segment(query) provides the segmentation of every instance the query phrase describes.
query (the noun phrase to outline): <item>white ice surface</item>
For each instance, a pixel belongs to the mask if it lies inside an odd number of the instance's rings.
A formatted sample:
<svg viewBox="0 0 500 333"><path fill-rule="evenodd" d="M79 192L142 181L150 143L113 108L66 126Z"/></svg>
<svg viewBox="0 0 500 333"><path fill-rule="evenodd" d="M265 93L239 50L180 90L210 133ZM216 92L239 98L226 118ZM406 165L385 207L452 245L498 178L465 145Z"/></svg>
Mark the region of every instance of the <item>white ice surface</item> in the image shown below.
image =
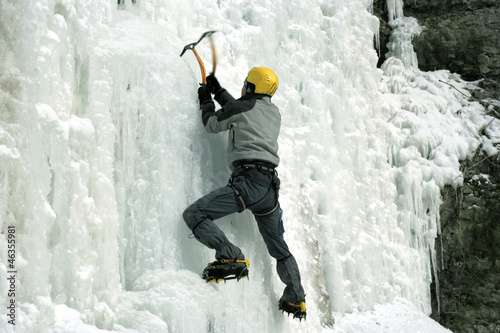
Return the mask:
<svg viewBox="0 0 500 333"><path fill-rule="evenodd" d="M430 284L432 278L431 261L435 261L434 242L440 231L439 220L440 190L444 185L461 186L460 160L470 158L479 146L489 157L498 153L500 123L467 97L476 86L447 71L421 72L416 66L410 38L419 30L414 21L403 18L401 0L388 0L396 30L389 58L379 70L373 42L378 33L378 19L371 14L371 0L318 1L174 1L146 0L133 4L128 0L118 9L115 1L69 0L6 0L0 4L0 239L2 277L7 270L7 226L16 226L16 327L0 320L0 331L37 332L207 332L447 332L431 319ZM213 30L218 53L217 78L236 97L248 70L254 66L273 67L281 82L273 101L282 113L279 174L282 181L280 200L284 213L286 239L299 264L307 297L308 321L300 323L281 314L276 307L283 288L250 213L231 215L217 222L231 240L241 247L251 262L250 280L216 285L205 284L198 276L214 253L188 237L189 231L180 217L184 209L201 195L226 184L229 174L225 160L225 135L209 135L202 129L196 93L201 74L192 53L178 57L185 44L196 41L205 30ZM197 48L210 72L212 55L206 41ZM6 279L0 279L0 307L6 308L9 288Z"/></svg>

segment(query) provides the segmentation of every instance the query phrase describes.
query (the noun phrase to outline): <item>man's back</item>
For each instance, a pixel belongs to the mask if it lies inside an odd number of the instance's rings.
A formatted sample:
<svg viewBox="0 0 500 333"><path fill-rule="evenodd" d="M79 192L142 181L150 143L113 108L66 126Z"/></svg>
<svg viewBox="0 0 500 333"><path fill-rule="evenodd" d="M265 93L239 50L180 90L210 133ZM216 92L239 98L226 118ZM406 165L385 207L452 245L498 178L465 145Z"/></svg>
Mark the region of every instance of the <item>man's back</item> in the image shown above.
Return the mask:
<svg viewBox="0 0 500 333"><path fill-rule="evenodd" d="M269 162L276 166L279 164L278 147L278 138L280 130L281 120L279 110L271 101L269 96L258 94L251 94L243 96L240 99L236 100L225 90L216 96L217 101L224 107L216 112L210 110L212 106L204 105L203 110L203 118L206 131L215 133L226 130L229 131L228 139L227 154L228 162L231 169L234 162L240 160L260 160Z"/></svg>

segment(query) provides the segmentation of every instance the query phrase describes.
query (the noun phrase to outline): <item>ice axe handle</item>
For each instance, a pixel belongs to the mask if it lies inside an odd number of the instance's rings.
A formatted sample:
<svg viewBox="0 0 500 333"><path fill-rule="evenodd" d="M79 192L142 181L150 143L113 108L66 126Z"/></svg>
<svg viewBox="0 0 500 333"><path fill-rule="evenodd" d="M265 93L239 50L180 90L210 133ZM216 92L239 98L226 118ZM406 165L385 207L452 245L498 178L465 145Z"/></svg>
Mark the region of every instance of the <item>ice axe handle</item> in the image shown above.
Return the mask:
<svg viewBox="0 0 500 333"><path fill-rule="evenodd" d="M192 50L196 57L199 64L202 75L202 83L206 84L206 71L203 62L200 57L195 48L198 43L206 37L209 37L213 55L213 69L212 73L215 73L217 60L217 56L214 43L212 36L216 31L208 31L202 34L202 35L197 42L186 45L180 55L182 57L187 50Z"/></svg>
<svg viewBox="0 0 500 333"><path fill-rule="evenodd" d="M197 42L195 43L189 44L185 46L181 54L180 53L181 58L187 50L192 50L197 60L200 67L202 78L202 83L205 84L206 82L206 71L203 62L195 48L195 46L199 43Z"/></svg>

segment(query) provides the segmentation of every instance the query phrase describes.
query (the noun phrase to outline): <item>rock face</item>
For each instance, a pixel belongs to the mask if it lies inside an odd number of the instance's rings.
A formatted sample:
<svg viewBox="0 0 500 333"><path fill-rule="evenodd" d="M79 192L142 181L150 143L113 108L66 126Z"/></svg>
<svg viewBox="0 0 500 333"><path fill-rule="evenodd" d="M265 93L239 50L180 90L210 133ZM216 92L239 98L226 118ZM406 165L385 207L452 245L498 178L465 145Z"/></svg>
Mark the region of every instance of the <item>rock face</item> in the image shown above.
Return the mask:
<svg viewBox="0 0 500 333"><path fill-rule="evenodd" d="M433 317L443 325L458 333L467 332L495 333L500 332L500 165L498 156L486 158L479 153L473 160L463 162L464 185L456 189L449 187L442 190L443 203L440 210L442 234L441 239L436 242L438 268L439 294L434 296Z"/></svg>
<svg viewBox="0 0 500 333"><path fill-rule="evenodd" d="M433 318L456 333L500 333L500 159L498 155L486 158L479 149L474 159L462 162L464 185L459 188L446 187L442 192L443 202L440 213L442 234L436 242L439 288L433 287ZM473 97L479 100L490 98L500 100L500 0L406 0L404 10L404 16L415 17L423 28L421 35L413 39L412 43L418 58L419 69L426 71L446 69L459 74L465 79L470 81L483 79L480 85L483 90L474 92ZM384 62L391 29L387 23L388 14L385 0L374 0L373 7L374 14L380 19L380 65ZM489 111L498 118L500 111L498 106Z"/></svg>
<svg viewBox="0 0 500 333"><path fill-rule="evenodd" d="M415 0L405 1L404 16L415 17L423 28L423 33L412 41L417 55L420 70L431 71L439 69L446 69L459 74L466 80L476 80L482 78L500 81L500 1L496 0ZM374 12L381 20L381 63L383 62L386 52L385 45L388 39L387 15L386 0L374 0Z"/></svg>
<svg viewBox="0 0 500 333"><path fill-rule="evenodd" d="M422 34L413 40L413 45L418 57L420 69L428 71L436 69L446 69L461 74L464 79L471 80L476 80L484 77L495 80L500 79L500 0L419 0L417 1L409 1L404 10L405 16L415 17L424 28Z"/></svg>

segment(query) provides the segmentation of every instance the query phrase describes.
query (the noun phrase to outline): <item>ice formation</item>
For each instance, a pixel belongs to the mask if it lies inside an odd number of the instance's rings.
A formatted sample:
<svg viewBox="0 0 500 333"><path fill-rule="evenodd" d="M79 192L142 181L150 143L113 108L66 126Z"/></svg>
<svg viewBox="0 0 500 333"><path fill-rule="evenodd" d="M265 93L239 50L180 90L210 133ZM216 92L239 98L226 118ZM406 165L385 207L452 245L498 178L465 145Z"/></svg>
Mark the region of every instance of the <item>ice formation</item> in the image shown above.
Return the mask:
<svg viewBox="0 0 500 333"><path fill-rule="evenodd" d="M480 103L468 101L467 83L449 71L419 72L410 39L419 30L416 21L402 16L402 0L388 0L391 22L395 28L390 56L380 70L372 39L378 32L378 20L370 12L370 0L319 1L274 1L126 0L117 6L116 1L32 0L5 0L0 3L0 164L0 272L16 270L16 327L1 319L0 330L8 332L76 331L171 332L277 332L290 330L348 332L363 313L373 310L396 314L392 303L419 314L429 314L434 242L439 231L440 187L462 184L459 161L472 155L483 142L495 154L497 143L479 133L489 123L489 137L498 136L500 125L486 116ZM199 118L196 91L200 79L196 61L188 56L178 57L184 45L197 39L205 30L219 30L215 36L219 57L217 77L236 96L248 70L254 66L272 67L280 78L280 86L273 100L282 110L279 172L287 242L298 260L307 294L308 322L297 323L279 313L276 305L283 289L251 215L243 212L218 221L230 239L242 247L252 263L249 281L219 285L205 284L199 274L214 254L190 238L180 215L187 205L212 189L226 184L229 173L225 164L225 136L205 134ZM8 266L8 226L15 226L16 254L13 269ZM2 278L0 285L0 306L5 310L10 302L8 280ZM210 68L209 46L200 44L199 50ZM432 322L430 332L446 331Z"/></svg>

